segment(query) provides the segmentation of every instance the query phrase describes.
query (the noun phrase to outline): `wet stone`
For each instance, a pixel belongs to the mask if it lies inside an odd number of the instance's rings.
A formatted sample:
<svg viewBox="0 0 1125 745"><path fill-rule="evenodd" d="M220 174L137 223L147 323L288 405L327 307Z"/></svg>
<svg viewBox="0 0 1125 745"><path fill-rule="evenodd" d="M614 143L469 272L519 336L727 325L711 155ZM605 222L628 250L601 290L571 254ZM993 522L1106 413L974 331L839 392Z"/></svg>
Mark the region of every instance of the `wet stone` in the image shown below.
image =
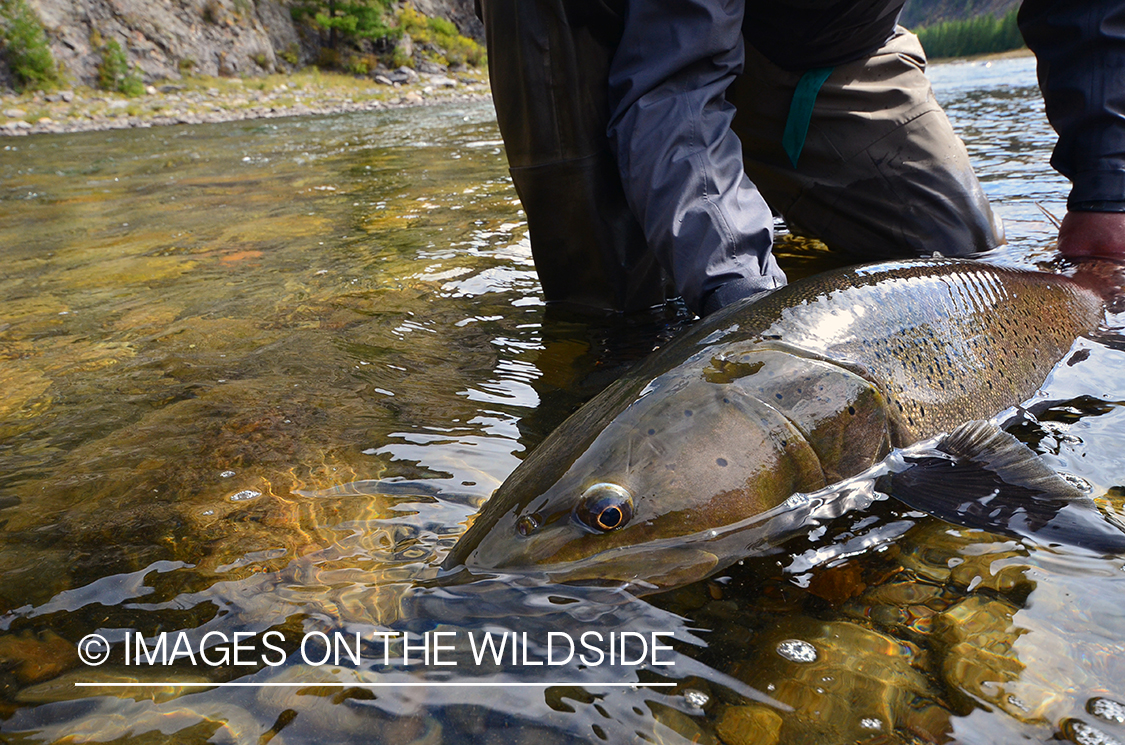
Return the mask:
<svg viewBox="0 0 1125 745"><path fill-rule="evenodd" d="M782 717L768 707L757 705L747 705L745 706L729 706L724 709L716 725L716 731L722 742L728 745L774 745L779 742L783 723Z"/></svg>
<svg viewBox="0 0 1125 745"><path fill-rule="evenodd" d="M652 704L651 708L655 724L651 738L644 739L660 743L685 742L698 743L702 745L715 745L714 737L707 731L702 728L700 721L676 709L659 704Z"/></svg>
<svg viewBox="0 0 1125 745"><path fill-rule="evenodd" d="M913 581L896 580L870 588L858 598L844 606L843 610L845 614L858 620L869 620L897 633L903 633L915 638L931 633L934 617L954 603L960 596L944 587Z"/></svg>
<svg viewBox="0 0 1125 745"><path fill-rule="evenodd" d="M16 680L23 684L35 683L52 678L77 665L79 661L75 648L71 643L51 631L47 631L38 636L28 634L0 636L0 668L11 670Z"/></svg>
<svg viewBox="0 0 1125 745"><path fill-rule="evenodd" d="M965 591L992 590L1017 599L1032 591L1033 584L1027 577L1027 550L1019 542L995 536L986 532L954 527L936 523L928 526L913 539L913 549L904 552L900 558L903 566L917 577L939 585L950 585Z"/></svg>
<svg viewBox="0 0 1125 745"><path fill-rule="evenodd" d="M1050 710L1056 703L1057 693L1029 683L1024 685L1021 680L1027 667L1017 652L1016 642L1028 631L1014 624L1014 618L1019 609L1011 604L982 596L971 596L935 618L934 638L944 646L941 673L950 690L978 702L986 702L998 707L1021 722L1043 724L1050 719Z"/></svg>

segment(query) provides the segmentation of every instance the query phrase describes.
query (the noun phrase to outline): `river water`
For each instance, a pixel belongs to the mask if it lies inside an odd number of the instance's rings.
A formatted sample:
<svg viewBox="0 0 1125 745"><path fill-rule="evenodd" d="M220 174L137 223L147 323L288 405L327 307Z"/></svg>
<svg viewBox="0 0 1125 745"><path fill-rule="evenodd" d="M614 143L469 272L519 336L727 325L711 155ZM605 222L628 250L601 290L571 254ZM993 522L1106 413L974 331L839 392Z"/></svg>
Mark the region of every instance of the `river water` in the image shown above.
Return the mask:
<svg viewBox="0 0 1125 745"><path fill-rule="evenodd" d="M500 581L448 586L433 581L438 564L469 518L526 453L570 412L688 321L681 312L627 323L597 323L546 313L489 103L286 120L6 139L0 143L0 522L0 738L15 742L460 743L579 742L868 743L1125 742L1125 576L1122 561L1042 549L941 523L885 501L708 582L642 600L609 588L538 588ZM1031 58L933 66L934 88L968 146L1010 241L987 258L1003 265L1050 267L1053 229L1039 206L1061 217L1068 185L1046 165L1054 137L1043 116ZM1125 359L1121 335L1105 330L1082 340L1010 429L1110 510L1119 509L1125 433ZM783 239L777 252L793 277L826 262L815 246ZM488 632L511 643L499 660L477 658ZM588 631L589 656L552 666Z"/></svg>

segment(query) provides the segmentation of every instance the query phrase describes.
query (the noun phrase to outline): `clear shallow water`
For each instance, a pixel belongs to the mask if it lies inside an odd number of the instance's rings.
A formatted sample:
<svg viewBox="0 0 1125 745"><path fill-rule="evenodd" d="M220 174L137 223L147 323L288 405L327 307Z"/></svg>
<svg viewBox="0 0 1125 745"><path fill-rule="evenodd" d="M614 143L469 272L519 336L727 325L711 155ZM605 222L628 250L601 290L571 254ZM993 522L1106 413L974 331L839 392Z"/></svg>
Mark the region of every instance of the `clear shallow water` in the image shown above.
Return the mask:
<svg viewBox="0 0 1125 745"><path fill-rule="evenodd" d="M1122 562L1042 550L937 523L885 501L709 582L645 601L610 590L519 588L496 582L444 587L428 581L465 521L526 452L570 412L683 322L679 317L608 326L545 314L490 107L486 104L322 118L4 140L0 150L0 387L0 736L17 741L355 742L1004 742L1125 735L1111 704L1125 700ZM1046 164L1053 136L1043 117L1030 59L933 66L936 93L967 142L1010 238L991 260L1021 266L1048 261L1053 231L1035 202L1062 216L1067 186ZM1058 469L1119 504L1125 379L1120 337L1109 332L1079 343L1087 358L1058 369L1015 431ZM550 635L588 632L674 633L668 665L537 665ZM261 646L216 666L181 654L171 668L125 665L124 640L170 638L221 661L222 636L273 632L281 653ZM447 633L449 665L405 664L400 638L384 648L375 633ZM528 633L529 661L476 664L469 643L488 631ZM362 637L360 662L302 664L300 642L319 661L319 633ZM78 661L77 643L93 632L114 644L109 661L95 668ZM778 251L794 273L820 259L814 248L793 242ZM376 486L374 479L409 479L398 491ZM412 686L425 681L475 684L461 687ZM621 687L636 682L671 682L674 687ZM201 683L252 683L211 689Z"/></svg>

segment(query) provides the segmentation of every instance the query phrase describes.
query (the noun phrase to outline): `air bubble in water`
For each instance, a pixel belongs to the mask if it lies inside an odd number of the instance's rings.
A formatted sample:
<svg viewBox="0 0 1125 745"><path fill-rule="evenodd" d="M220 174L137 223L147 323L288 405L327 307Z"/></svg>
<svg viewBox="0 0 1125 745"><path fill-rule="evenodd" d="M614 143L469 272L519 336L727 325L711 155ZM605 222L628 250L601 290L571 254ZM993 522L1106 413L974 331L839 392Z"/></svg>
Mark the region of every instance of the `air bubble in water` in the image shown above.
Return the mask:
<svg viewBox="0 0 1125 745"><path fill-rule="evenodd" d="M1064 730L1070 740L1079 745L1122 745L1121 741L1098 729L1078 720L1070 720L1064 726Z"/></svg>
<svg viewBox="0 0 1125 745"><path fill-rule="evenodd" d="M704 708L711 698L705 693L701 691L693 689L684 690L683 696L687 703L692 707L700 709Z"/></svg>
<svg viewBox="0 0 1125 745"><path fill-rule="evenodd" d="M793 662L804 663L810 663L816 661L817 657L817 653L815 647L810 643L800 640L785 640L778 645L777 652L784 658Z"/></svg>
<svg viewBox="0 0 1125 745"><path fill-rule="evenodd" d="M1090 700L1087 705L1087 710L1092 714L1104 720L1119 723L1125 724L1125 704L1110 699L1097 697Z"/></svg>

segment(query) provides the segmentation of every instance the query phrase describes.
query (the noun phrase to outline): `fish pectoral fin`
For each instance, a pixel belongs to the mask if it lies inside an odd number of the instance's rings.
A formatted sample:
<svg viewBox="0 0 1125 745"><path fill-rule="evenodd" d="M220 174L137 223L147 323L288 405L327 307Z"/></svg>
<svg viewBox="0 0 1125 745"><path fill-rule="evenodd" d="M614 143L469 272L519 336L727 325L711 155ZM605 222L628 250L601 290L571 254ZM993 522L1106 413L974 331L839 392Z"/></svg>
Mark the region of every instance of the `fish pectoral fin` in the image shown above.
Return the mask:
<svg viewBox="0 0 1125 745"><path fill-rule="evenodd" d="M891 473L879 479L878 489L916 509L961 526L1029 539L1037 543L1063 544L1102 553L1125 553L1125 533L1099 511L1094 502L1047 466L1036 453L991 422L973 421L960 427L927 448L899 451L897 464L891 466Z"/></svg>

